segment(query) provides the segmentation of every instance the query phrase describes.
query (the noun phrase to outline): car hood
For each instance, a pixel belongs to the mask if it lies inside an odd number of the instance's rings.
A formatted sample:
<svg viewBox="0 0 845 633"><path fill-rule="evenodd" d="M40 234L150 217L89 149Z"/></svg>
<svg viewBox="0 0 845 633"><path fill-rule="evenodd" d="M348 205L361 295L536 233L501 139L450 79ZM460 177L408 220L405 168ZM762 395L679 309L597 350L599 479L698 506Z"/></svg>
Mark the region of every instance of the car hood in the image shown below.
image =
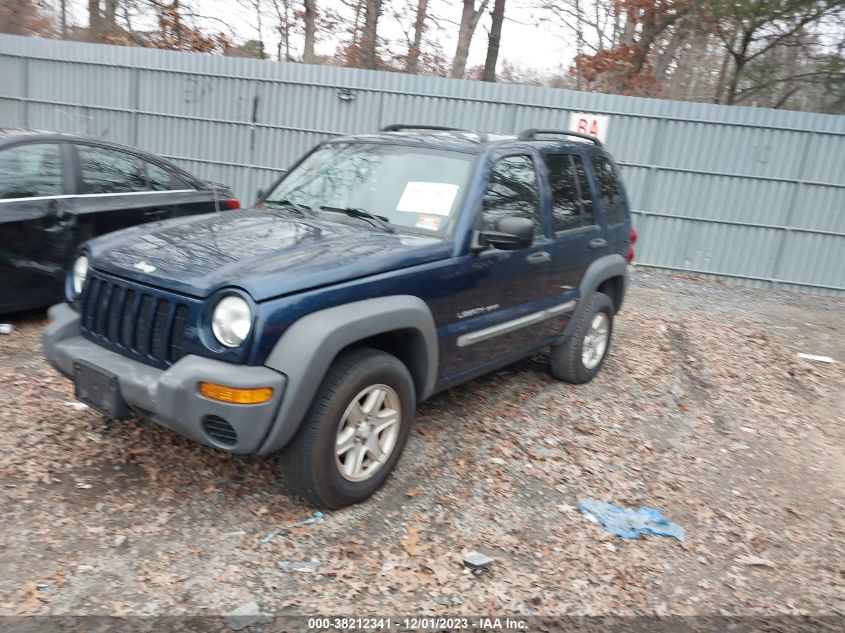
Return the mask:
<svg viewBox="0 0 845 633"><path fill-rule="evenodd" d="M205 297L224 287L240 287L259 301L311 288L340 282L449 257L450 243L426 237L392 234L364 226L351 226L343 223L296 217L281 211L248 209L177 219L134 227L92 240L87 246L95 269L196 297Z"/></svg>

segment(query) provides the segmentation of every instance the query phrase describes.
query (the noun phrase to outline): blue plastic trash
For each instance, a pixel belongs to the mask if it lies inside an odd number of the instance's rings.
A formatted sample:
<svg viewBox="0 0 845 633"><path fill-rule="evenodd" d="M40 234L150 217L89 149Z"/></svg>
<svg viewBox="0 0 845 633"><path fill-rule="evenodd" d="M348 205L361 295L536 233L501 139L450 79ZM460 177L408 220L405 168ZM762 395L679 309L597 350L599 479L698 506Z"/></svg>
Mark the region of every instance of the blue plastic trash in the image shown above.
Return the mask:
<svg viewBox="0 0 845 633"><path fill-rule="evenodd" d="M665 518L658 509L642 506L637 510L626 509L607 503L591 499L579 499L579 509L582 514L594 517L608 532L623 538L632 539L637 538L642 534L648 534L660 536L673 537L683 542L685 533L683 528Z"/></svg>

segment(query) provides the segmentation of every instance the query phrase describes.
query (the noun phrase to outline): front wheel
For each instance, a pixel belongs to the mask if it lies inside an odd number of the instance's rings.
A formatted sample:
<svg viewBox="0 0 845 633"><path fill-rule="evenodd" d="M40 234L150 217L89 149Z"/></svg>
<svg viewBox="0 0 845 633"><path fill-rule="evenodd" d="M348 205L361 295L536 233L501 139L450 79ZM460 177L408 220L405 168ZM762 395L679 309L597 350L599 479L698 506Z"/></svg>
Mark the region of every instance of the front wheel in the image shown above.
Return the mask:
<svg viewBox="0 0 845 633"><path fill-rule="evenodd" d="M405 365L394 356L371 348L360 348L341 354L331 366L300 429L281 455L282 467L288 482L294 492L319 506L334 509L355 503L372 495L385 481L397 462L404 447L414 416L415 394L413 381Z"/></svg>
<svg viewBox="0 0 845 633"><path fill-rule="evenodd" d="M551 372L555 378L575 384L581 384L591 381L601 368L610 345L613 326L613 303L607 295L595 291L588 299L583 313L579 316L572 335L551 350Z"/></svg>

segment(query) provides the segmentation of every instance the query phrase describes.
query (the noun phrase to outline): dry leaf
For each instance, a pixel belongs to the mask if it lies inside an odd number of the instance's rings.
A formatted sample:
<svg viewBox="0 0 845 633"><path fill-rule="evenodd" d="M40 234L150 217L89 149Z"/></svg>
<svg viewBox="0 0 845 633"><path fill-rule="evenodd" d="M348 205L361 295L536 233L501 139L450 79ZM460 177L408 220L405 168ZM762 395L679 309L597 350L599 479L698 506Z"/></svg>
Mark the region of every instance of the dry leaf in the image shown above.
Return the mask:
<svg viewBox="0 0 845 633"><path fill-rule="evenodd" d="M406 491L405 493L409 498L413 498L423 491L423 490L422 486L418 485Z"/></svg>
<svg viewBox="0 0 845 633"><path fill-rule="evenodd" d="M402 544L406 552L409 556L416 556L420 554L421 550L419 546L419 532L420 528L415 526L409 526L407 529L407 538L401 541Z"/></svg>

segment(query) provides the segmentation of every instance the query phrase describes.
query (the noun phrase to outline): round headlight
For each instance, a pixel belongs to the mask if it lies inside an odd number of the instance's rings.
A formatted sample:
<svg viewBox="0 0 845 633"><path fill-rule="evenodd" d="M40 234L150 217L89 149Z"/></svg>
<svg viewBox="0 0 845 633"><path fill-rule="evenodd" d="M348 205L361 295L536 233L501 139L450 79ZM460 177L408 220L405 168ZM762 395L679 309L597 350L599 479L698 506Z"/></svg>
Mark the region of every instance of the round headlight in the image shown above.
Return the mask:
<svg viewBox="0 0 845 633"><path fill-rule="evenodd" d="M81 294L86 278L88 270L88 259L86 255L81 255L74 261L72 269L72 288L75 295L78 296Z"/></svg>
<svg viewBox="0 0 845 633"><path fill-rule="evenodd" d="M215 336L220 343L227 347L237 347L248 337L252 324L252 317L249 305L244 299L235 295L229 295L219 301L214 310L212 320L212 329Z"/></svg>

